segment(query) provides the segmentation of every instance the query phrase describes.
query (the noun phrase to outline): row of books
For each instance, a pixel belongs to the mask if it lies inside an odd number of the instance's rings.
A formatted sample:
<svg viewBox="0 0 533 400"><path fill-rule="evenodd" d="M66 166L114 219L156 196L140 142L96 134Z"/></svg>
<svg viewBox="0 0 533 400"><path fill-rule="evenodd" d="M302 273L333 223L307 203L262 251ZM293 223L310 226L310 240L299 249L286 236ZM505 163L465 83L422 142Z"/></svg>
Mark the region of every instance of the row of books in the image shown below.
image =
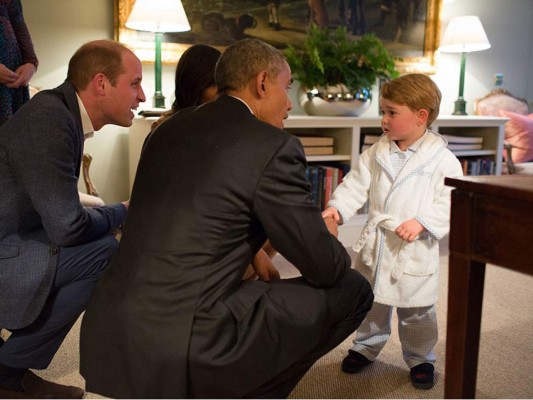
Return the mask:
<svg viewBox="0 0 533 400"><path fill-rule="evenodd" d="M313 155L330 155L334 154L334 138L325 136L312 136L296 135L302 143L304 148L304 152L306 156Z"/></svg>
<svg viewBox="0 0 533 400"><path fill-rule="evenodd" d="M322 210L327 207L327 204L330 199L333 192L342 181L343 177L349 172L351 166L341 163L332 163L328 164L309 164L306 169L306 174L312 189L314 203Z"/></svg>
<svg viewBox="0 0 533 400"><path fill-rule="evenodd" d="M489 157L481 158L467 158L459 157L459 161L460 161L463 168L463 175L495 175L496 164L493 158L487 158Z"/></svg>
<svg viewBox="0 0 533 400"><path fill-rule="evenodd" d="M443 134L445 135L441 135L446 138L448 142L448 149L453 150L479 150L483 149L483 137L463 136L459 136ZM372 134L365 134L363 140L360 151L362 152L366 150L379 140L380 135Z"/></svg>

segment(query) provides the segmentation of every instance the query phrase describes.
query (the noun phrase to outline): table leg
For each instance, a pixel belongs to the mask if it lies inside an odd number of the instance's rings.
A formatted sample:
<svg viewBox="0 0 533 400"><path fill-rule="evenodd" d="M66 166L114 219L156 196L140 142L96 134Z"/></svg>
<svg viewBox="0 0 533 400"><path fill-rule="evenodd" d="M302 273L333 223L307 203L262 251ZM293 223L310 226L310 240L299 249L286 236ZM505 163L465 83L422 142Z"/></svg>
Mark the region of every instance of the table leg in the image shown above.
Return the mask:
<svg viewBox="0 0 533 400"><path fill-rule="evenodd" d="M485 269L485 264L471 260L459 255L450 253L449 260L449 276L447 330L446 345L445 388L445 398L475 398L475 393L480 331Z"/></svg>

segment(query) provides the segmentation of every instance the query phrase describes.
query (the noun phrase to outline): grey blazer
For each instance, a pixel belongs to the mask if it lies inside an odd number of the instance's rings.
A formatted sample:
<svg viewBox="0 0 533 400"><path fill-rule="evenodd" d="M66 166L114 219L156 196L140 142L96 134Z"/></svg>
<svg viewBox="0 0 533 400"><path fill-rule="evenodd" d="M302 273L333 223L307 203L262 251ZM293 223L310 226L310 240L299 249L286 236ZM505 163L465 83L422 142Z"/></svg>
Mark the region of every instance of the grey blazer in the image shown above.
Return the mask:
<svg viewBox="0 0 533 400"><path fill-rule="evenodd" d="M108 233L124 222L126 208L121 204L92 209L82 207L79 200L77 186L83 149L83 136L80 112L74 87L68 81L56 88L40 92L20 109L0 129L0 327L14 329L25 327L34 321L41 311L53 283L61 246L74 246L92 241Z"/></svg>

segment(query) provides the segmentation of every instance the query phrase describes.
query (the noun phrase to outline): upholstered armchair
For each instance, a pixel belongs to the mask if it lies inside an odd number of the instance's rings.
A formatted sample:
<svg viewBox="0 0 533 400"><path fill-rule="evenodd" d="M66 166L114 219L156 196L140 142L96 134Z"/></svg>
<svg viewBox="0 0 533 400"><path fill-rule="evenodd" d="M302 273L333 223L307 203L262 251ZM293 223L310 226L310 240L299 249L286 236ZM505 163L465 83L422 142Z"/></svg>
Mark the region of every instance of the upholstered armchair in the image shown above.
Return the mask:
<svg viewBox="0 0 533 400"><path fill-rule="evenodd" d="M495 89L482 98L475 100L474 106L476 115L493 116L501 116L508 117L509 121L505 125L504 151L503 153L505 162L504 169L504 173L513 174L517 173L522 174L533 174L533 163L529 163L533 158L533 114L529 114L529 106L526 100L515 97L507 91L503 89Z"/></svg>

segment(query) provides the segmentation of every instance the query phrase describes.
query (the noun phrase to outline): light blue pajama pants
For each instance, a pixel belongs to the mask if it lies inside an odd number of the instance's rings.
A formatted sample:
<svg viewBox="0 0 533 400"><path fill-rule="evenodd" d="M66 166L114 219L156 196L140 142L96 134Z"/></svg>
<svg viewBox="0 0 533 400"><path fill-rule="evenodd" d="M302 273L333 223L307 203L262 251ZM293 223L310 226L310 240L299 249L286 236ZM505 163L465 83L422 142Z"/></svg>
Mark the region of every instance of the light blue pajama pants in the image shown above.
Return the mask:
<svg viewBox="0 0 533 400"><path fill-rule="evenodd" d="M425 307L397 308L399 336L402 348L403 358L410 369L422 363L435 363L436 358L434 350L438 339L438 331L435 305ZM374 302L372 308L360 326L357 330L352 349L372 361L376 358L387 342L391 333L391 324L393 307Z"/></svg>

